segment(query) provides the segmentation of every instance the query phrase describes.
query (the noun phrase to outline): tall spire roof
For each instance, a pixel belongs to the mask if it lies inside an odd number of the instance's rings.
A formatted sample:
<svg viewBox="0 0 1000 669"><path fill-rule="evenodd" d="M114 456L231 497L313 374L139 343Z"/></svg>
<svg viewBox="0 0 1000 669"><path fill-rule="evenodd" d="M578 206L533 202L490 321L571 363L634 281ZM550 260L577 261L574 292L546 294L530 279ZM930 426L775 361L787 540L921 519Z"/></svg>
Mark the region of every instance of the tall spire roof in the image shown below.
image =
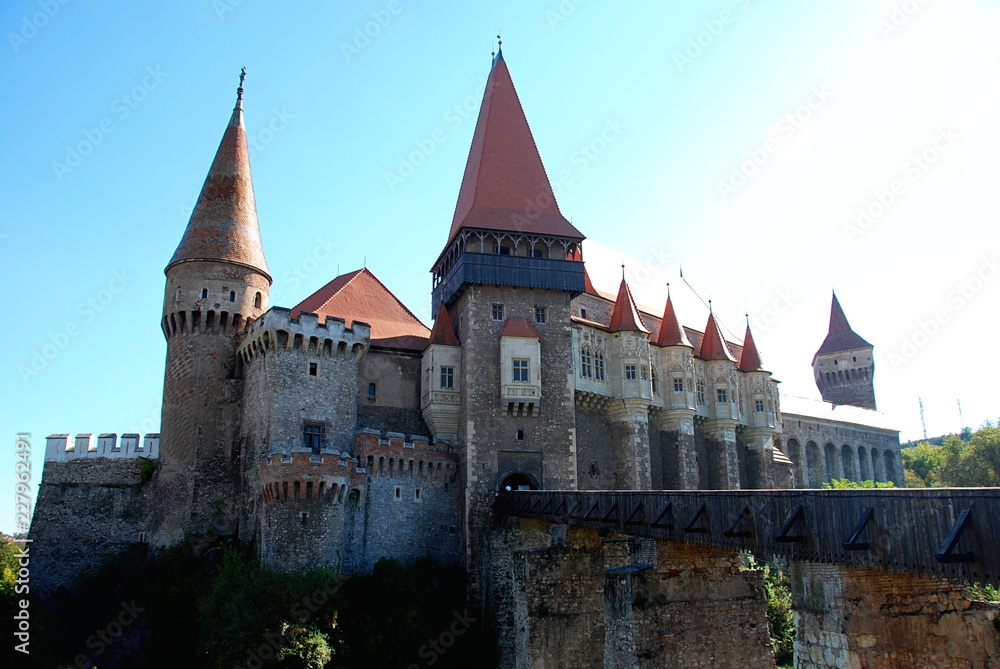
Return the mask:
<svg viewBox="0 0 1000 669"><path fill-rule="evenodd" d="M714 316L714 313L710 312L702 341L700 350L698 354L702 359L709 360L728 360L736 363L736 361L724 339L718 324Z"/></svg>
<svg viewBox="0 0 1000 669"><path fill-rule="evenodd" d="M668 295L658 333L654 343L660 346L685 346L693 348L677 318L670 295L668 286Z"/></svg>
<svg viewBox="0 0 1000 669"><path fill-rule="evenodd" d="M433 328L430 334L428 345L437 345L460 346L460 343L455 333L453 324L446 307L443 303L439 308L434 320Z"/></svg>
<svg viewBox="0 0 1000 669"><path fill-rule="evenodd" d="M205 181L181 241L166 269L180 262L203 260L228 262L252 268L270 278L260 236L243 115L242 102L244 70L237 93L237 102Z"/></svg>
<svg viewBox="0 0 1000 669"><path fill-rule="evenodd" d="M627 331L635 331L649 333L648 328L644 325L628 286L623 276L611 318L610 327L612 332Z"/></svg>
<svg viewBox="0 0 1000 669"><path fill-rule="evenodd" d="M829 330L827 335L816 355L832 352L871 347L871 344L855 333L850 326L834 291L832 300Z"/></svg>
<svg viewBox="0 0 1000 669"><path fill-rule="evenodd" d="M753 339L750 327L748 322L747 326L741 354L738 365L739 370L743 372L749 372L764 371L759 353Z"/></svg>
<svg viewBox="0 0 1000 669"><path fill-rule="evenodd" d="M561 214L501 50L494 58L473 138L449 236L449 241L455 237L461 228L479 228L561 236L582 239L583 235Z"/></svg>

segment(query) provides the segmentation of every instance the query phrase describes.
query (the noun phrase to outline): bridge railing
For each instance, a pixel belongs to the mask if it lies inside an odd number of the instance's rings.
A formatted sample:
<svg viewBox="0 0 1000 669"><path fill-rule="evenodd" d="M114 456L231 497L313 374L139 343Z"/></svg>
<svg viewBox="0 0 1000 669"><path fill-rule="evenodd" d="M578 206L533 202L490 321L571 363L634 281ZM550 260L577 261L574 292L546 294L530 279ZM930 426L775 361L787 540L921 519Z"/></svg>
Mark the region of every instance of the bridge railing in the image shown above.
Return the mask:
<svg viewBox="0 0 1000 669"><path fill-rule="evenodd" d="M657 539L698 543L810 561L830 562L1000 584L1000 488L940 489L766 490L706 491L524 491L498 493L493 510L498 517L514 515Z"/></svg>

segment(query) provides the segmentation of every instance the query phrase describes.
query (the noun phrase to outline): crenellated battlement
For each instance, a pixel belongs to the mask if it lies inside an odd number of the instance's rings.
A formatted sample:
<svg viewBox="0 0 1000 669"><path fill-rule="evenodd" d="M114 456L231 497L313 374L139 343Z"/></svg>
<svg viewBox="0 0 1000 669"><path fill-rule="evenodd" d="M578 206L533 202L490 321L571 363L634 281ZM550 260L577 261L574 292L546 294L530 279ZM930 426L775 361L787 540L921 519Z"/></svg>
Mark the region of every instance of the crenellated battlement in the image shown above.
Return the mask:
<svg viewBox="0 0 1000 669"><path fill-rule="evenodd" d="M80 433L74 437L69 434L55 434L47 436L45 461L65 462L83 459L108 458L129 458L142 457L155 459L159 457L160 433L149 433L142 437L136 433L123 433L120 438L114 433L103 433L96 436L92 433Z"/></svg>
<svg viewBox="0 0 1000 669"><path fill-rule="evenodd" d="M318 454L306 449L298 449L290 452L270 453L263 458L261 466L261 494L265 503L284 501L307 501L343 503L351 490L359 490L364 487L366 471L358 466L358 461L346 453L325 449Z"/></svg>
<svg viewBox="0 0 1000 669"><path fill-rule="evenodd" d="M458 471L458 456L449 445L442 443L430 443L428 437L415 435L408 437L402 433L364 429L355 433L354 451L359 463L363 464L369 476L446 483L456 482Z"/></svg>
<svg viewBox="0 0 1000 669"><path fill-rule="evenodd" d="M355 320L348 329L344 319L328 316L320 323L318 314L301 311L297 317L293 317L290 309L279 307L273 307L255 321L251 322L236 351L248 365L255 358L269 351L298 352L319 357L352 357L358 360L366 353L370 345L371 325Z"/></svg>

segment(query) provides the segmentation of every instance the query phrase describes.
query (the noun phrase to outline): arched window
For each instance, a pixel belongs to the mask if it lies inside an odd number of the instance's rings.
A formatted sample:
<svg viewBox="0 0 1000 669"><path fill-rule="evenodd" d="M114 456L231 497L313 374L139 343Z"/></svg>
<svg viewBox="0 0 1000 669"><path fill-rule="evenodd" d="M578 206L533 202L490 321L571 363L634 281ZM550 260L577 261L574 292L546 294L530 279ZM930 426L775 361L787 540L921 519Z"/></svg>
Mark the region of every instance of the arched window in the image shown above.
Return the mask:
<svg viewBox="0 0 1000 669"><path fill-rule="evenodd" d="M655 393L658 391L658 383L656 369L654 366L650 366L651 384L652 392Z"/></svg>
<svg viewBox="0 0 1000 669"><path fill-rule="evenodd" d="M581 351L581 376L588 378L592 377L592 354L590 348L585 346Z"/></svg>
<svg viewBox="0 0 1000 669"><path fill-rule="evenodd" d="M254 303L254 307L258 309L262 308L261 307L262 301L262 296L260 292L255 293Z"/></svg>
<svg viewBox="0 0 1000 669"><path fill-rule="evenodd" d="M595 355L595 377L597 381L605 381L605 358L602 350L598 349Z"/></svg>

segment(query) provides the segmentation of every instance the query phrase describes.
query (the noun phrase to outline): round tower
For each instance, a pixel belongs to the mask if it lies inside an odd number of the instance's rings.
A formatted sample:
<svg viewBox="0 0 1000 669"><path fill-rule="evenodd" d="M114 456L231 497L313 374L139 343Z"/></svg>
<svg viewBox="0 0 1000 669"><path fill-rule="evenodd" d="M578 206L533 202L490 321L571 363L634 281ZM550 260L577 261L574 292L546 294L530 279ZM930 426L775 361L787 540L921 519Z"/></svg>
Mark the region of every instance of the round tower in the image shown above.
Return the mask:
<svg viewBox="0 0 1000 669"><path fill-rule="evenodd" d="M236 337L268 308L268 292L272 282L261 244L242 109L244 69L237 92L237 102L182 239L165 270L166 284L161 326L168 343L162 408L160 464L156 477L150 535L152 543L163 546L180 542L186 533L232 533L240 474L240 451L235 429L238 420L240 388L235 349Z"/></svg>

